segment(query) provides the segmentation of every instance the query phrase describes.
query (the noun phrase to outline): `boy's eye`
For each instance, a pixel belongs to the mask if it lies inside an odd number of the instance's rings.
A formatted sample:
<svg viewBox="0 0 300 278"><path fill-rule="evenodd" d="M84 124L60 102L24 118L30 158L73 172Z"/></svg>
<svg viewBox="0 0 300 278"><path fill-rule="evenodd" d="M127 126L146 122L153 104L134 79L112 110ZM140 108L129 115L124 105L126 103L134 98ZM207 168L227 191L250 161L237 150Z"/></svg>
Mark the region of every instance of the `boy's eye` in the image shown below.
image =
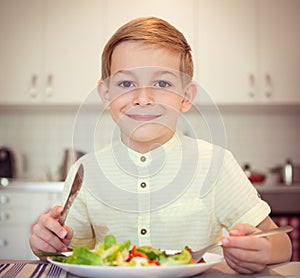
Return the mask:
<svg viewBox="0 0 300 278"><path fill-rule="evenodd" d="M134 83L130 81L123 81L119 83L119 87L120 86L124 88L129 88L134 86Z"/></svg>
<svg viewBox="0 0 300 278"><path fill-rule="evenodd" d="M164 81L159 81L155 83L154 86L155 87L162 88L166 88L171 86L172 85L168 82Z"/></svg>

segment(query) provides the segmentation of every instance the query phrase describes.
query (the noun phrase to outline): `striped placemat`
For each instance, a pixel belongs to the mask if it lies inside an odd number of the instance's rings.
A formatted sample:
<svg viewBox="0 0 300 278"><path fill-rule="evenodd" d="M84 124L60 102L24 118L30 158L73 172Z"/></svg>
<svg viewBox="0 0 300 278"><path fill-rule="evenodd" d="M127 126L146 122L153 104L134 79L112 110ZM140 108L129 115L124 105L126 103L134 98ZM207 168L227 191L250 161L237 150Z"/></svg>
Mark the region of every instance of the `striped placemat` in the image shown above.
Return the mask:
<svg viewBox="0 0 300 278"><path fill-rule="evenodd" d="M67 277L67 272L55 265L47 263L40 262L38 263L29 263L20 262L16 263L0 263L0 277L3 278L39 278L55 278L60 277L58 278L63 278Z"/></svg>

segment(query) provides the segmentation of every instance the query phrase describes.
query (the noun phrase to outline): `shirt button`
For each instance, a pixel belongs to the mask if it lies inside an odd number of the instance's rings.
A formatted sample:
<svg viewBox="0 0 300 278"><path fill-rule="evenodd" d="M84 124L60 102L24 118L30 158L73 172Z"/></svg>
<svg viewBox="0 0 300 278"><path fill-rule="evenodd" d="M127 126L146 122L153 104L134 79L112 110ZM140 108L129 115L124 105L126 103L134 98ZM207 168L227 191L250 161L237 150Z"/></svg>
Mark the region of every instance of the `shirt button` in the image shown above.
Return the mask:
<svg viewBox="0 0 300 278"><path fill-rule="evenodd" d="M145 162L146 161L146 157L145 156L141 156L140 159L141 162Z"/></svg>
<svg viewBox="0 0 300 278"><path fill-rule="evenodd" d="M146 186L146 183L145 182L141 182L140 186L143 188L147 187Z"/></svg>
<svg viewBox="0 0 300 278"><path fill-rule="evenodd" d="M141 229L140 233L143 235L145 235L147 232L147 230L145 229Z"/></svg>

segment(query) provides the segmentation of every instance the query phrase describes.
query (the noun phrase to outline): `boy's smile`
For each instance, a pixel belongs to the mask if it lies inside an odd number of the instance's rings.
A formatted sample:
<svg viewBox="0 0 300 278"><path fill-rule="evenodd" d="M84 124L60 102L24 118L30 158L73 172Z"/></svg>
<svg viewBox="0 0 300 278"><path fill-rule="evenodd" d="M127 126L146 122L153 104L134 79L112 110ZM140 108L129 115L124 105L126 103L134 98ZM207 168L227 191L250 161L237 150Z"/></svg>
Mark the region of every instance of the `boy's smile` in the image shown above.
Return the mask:
<svg viewBox="0 0 300 278"><path fill-rule="evenodd" d="M111 63L111 75L107 82L100 82L99 89L100 94L107 108L110 112L115 122L119 125L122 141L129 147L139 152L144 153L150 151L155 146L161 145L171 139L176 129L176 124L179 112L185 112L190 108L192 95L188 96L188 101L186 93L192 89L183 88L182 76L179 71L180 65L180 54L172 52L166 49L137 42L128 41L120 44L116 47L113 53Z"/></svg>

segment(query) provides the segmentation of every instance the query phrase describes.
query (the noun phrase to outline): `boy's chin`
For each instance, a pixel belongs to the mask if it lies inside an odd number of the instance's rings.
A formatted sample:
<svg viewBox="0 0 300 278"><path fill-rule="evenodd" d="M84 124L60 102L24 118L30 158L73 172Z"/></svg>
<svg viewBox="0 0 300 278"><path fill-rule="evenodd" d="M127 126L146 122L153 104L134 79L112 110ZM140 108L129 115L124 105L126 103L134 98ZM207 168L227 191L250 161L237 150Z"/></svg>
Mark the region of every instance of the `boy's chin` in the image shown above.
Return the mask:
<svg viewBox="0 0 300 278"><path fill-rule="evenodd" d="M131 141L133 141L143 143L149 143L147 142L163 144L164 143L172 137L174 133L171 129L168 129L164 127L157 126L156 124L152 125L151 124L149 125L145 125L141 127L139 127L132 131L128 133L129 135L125 136Z"/></svg>

